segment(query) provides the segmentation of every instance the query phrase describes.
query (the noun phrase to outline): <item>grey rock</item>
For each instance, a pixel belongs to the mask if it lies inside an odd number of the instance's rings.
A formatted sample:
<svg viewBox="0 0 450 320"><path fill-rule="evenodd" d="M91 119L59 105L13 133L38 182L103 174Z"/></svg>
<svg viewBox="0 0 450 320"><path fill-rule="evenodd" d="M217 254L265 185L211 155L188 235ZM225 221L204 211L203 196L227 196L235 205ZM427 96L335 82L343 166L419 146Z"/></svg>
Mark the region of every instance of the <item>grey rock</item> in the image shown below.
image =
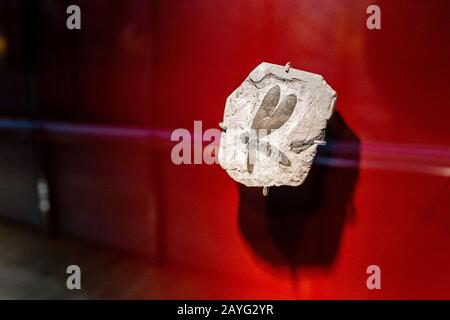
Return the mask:
<svg viewBox="0 0 450 320"><path fill-rule="evenodd" d="M287 185L298 186L305 180L316 154L317 145L325 139L325 129L334 109L336 98L336 93L325 81L322 76L315 74L291 68L287 71L284 66L266 63L261 63L227 99L223 122L221 122L222 133L219 154L219 163L233 179L247 186L263 187Z"/></svg>

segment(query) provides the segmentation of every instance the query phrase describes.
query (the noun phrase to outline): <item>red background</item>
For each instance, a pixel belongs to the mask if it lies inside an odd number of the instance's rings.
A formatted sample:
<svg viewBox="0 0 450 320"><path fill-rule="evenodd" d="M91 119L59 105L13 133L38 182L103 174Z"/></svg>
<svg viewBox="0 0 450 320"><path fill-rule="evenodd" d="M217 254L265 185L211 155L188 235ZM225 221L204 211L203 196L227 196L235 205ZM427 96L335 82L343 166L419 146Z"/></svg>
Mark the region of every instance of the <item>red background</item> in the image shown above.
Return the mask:
<svg viewBox="0 0 450 320"><path fill-rule="evenodd" d="M382 30L366 29L366 9L369 1L166 1L157 5L157 51L155 103L159 124L169 127L182 127L192 129L194 120L203 120L204 127L216 127L221 120L225 99L261 61L265 61L284 65L289 60L297 68L321 74L338 93L337 111L361 142L359 173L351 201L355 209L354 216L343 223L341 236L334 237L323 228L313 230L318 242L331 236L338 246L337 253L330 263L300 266L293 279L290 266L274 265L254 252L240 230L238 220L239 195L238 187L219 166L173 166L167 158L163 166L165 245L168 259L218 271L217 277L230 273L237 278L200 297L251 298L385 298L450 298L450 222L448 178L449 174L448 144L449 140L449 42L449 7L446 1L378 1L382 14ZM371 264L380 265L382 272L382 290L369 291L366 287L366 267ZM383 146L391 144L403 146L408 151L399 157ZM430 148L430 153L424 158L417 159L410 155L420 146ZM340 179L328 179L326 187L339 194ZM434 147L448 146L444 157L439 156ZM269 226L263 221L258 232L265 234ZM432 173L422 171L432 167L445 168ZM374 152L369 146L377 142L381 147ZM252 279L259 287L253 287L244 280ZM266 251L273 245L269 240Z"/></svg>
<svg viewBox="0 0 450 320"><path fill-rule="evenodd" d="M43 161L48 167L53 199L52 210L58 211L57 229L64 234L157 258L162 271L168 270L169 281L178 293L174 298L367 299L450 298L450 189L449 106L450 8L448 0L387 1L249 0L81 1L83 30L70 32L65 27L67 1L55 1L53 7L40 2L20 1L30 9L24 21L37 37L23 46L16 36L23 28L14 19L5 30L10 39L7 72L0 75L3 117L28 118L74 124L68 130L49 126L51 134ZM194 120L203 120L203 130L219 126L227 96L263 61L282 65L291 60L293 67L322 75L338 94L335 119L328 132L338 143L329 155L325 151L304 187L271 189L267 200L260 191L241 188L217 165L174 165L169 158L172 144L166 134L179 127L193 131ZM32 152L13 143L2 161L2 192L8 200L0 203L2 214L16 216L28 211L26 194L34 194L33 181L18 185L25 174L17 153L28 155ZM79 125L107 125L119 129L142 128L154 135L149 146L137 138L109 142L102 139L82 139L72 132ZM15 106L24 104L22 92L12 97L21 80L10 75L21 68L18 56L28 53L33 113ZM381 30L366 29L366 8L372 3L381 6ZM366 268L373 264L380 265L382 290L368 290ZM193 270L205 274L205 282L179 280ZM39 225L37 215L18 218Z"/></svg>

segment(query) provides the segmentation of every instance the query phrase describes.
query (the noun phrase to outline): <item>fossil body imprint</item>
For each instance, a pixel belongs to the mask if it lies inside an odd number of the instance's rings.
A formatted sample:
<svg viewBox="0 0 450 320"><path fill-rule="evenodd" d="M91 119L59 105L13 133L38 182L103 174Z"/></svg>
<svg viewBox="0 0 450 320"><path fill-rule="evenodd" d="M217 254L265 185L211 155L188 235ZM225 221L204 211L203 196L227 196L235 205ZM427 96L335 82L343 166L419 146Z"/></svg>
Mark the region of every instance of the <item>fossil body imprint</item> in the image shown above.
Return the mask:
<svg viewBox="0 0 450 320"><path fill-rule="evenodd" d="M219 163L233 179L247 186L267 187L284 185L297 186L301 184L307 176L316 154L317 147L325 143L325 131L327 123L333 112L336 99L336 93L325 81L321 75L295 69L288 65L284 66L267 63L260 63L247 77L243 82L227 99L223 119L220 125L222 131L218 157Z"/></svg>

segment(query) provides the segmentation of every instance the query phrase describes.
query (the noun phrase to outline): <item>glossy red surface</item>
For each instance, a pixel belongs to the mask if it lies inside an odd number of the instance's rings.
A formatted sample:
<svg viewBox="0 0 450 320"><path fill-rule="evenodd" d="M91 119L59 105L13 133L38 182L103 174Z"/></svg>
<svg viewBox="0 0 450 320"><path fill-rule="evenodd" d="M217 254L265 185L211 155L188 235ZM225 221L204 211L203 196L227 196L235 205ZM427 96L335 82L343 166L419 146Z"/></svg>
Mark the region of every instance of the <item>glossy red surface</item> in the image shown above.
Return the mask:
<svg viewBox="0 0 450 320"><path fill-rule="evenodd" d="M308 299L353 298L360 299L450 298L450 258L449 121L449 6L447 1L378 1L382 14L382 30L366 29L366 8L372 1L200 1L163 1L156 6L156 57L155 106L159 125L171 128L182 127L193 130L193 120L203 120L204 127L215 127L221 121L225 99L261 61L283 64L290 60L295 67L321 74L338 93L337 111L352 134L354 145L359 140L359 162L348 169L333 163L325 175L318 207L308 212L309 216L299 222L291 216L302 212L302 200L310 206L315 194L292 195L288 215L281 209L270 214L265 210L267 204L256 195L243 195L237 186L218 165L176 166L171 163L168 153L163 165L163 208L166 256L169 260L219 272L217 277L233 275L236 280L201 293L197 297L293 298ZM368 290L366 286L366 268L372 264L380 265L382 272L382 290ZM265 290L256 290L245 281L250 279L264 286ZM293 252L299 253L291 262Z"/></svg>
<svg viewBox="0 0 450 320"><path fill-rule="evenodd" d="M65 26L65 8L70 1L13 1L2 1L1 25L10 48L0 79L1 116L5 118L28 118L49 121L37 126L50 141L47 145L28 133L26 143L14 141L2 144L0 192L6 201L0 202L2 215L42 226L35 193L35 166L47 167L58 230L64 234L151 257L163 255L158 275L145 285L155 289L151 296L170 298L159 292L177 292L174 298L358 299L450 298L450 132L449 127L450 39L450 2L446 0L341 0L183 0L141 1L79 0L83 15L83 30L69 33ZM280 64L292 61L293 67L321 74L338 93L336 113L327 133L330 149L323 149L306 183L298 188L273 188L265 199L259 190L241 188L217 165L173 165L170 155L172 144L166 134L179 127L193 131L194 120L203 120L203 129L219 127L227 96L263 61ZM381 266L381 290L366 289L366 268L373 264ZM367 6L375 3L381 7L381 30L366 29ZM41 165L33 151L43 147ZM95 269L91 278L104 271Z"/></svg>

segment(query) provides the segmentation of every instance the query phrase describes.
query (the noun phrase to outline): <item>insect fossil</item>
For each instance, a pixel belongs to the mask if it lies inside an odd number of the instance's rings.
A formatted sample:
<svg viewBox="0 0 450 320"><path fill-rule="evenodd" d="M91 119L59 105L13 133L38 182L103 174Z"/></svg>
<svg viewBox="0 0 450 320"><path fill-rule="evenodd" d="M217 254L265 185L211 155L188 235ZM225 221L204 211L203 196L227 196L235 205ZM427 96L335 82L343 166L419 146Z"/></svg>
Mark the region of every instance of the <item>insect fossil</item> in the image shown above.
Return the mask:
<svg viewBox="0 0 450 320"><path fill-rule="evenodd" d="M280 95L280 88L277 84L269 90L265 96L259 108L256 113L251 125L251 133L245 133L241 135L241 141L247 145L247 171L252 174L257 151L262 152L270 159L284 166L291 166L291 162L285 154L267 142L260 140L271 134L285 124L292 114L297 102L297 97L293 94L286 96L278 106Z"/></svg>

